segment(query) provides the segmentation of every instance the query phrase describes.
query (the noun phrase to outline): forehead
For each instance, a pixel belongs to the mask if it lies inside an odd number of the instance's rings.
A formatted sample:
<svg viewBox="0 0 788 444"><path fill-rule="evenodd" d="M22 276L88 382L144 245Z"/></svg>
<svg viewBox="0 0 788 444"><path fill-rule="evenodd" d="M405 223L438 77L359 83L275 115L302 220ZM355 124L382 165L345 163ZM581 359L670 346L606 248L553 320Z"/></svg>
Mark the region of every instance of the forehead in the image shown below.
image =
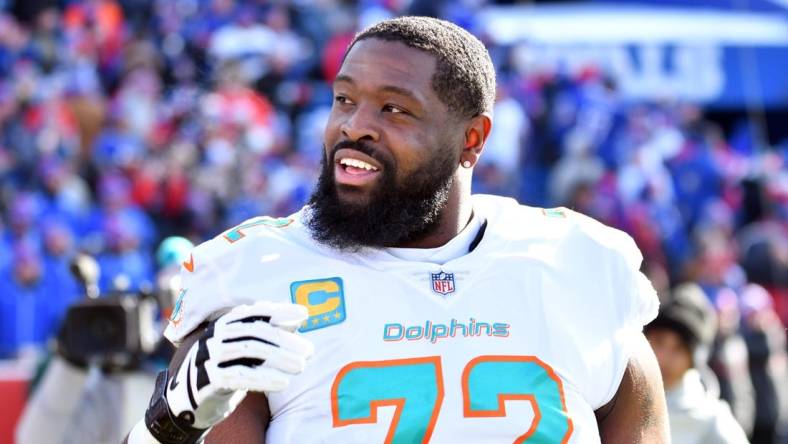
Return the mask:
<svg viewBox="0 0 788 444"><path fill-rule="evenodd" d="M387 41L373 38L369 38L356 43L345 58L339 73L338 78L350 78L354 83L375 89L387 86L393 86L406 89L419 96L423 99L437 99L432 88L432 79L436 66L436 60L434 56L424 51L413 48L399 42Z"/></svg>
<svg viewBox="0 0 788 444"><path fill-rule="evenodd" d="M674 330L670 328L662 326L655 326L649 328L645 331L647 338L661 342L664 345L670 345L674 346L683 344L683 340L680 334Z"/></svg>

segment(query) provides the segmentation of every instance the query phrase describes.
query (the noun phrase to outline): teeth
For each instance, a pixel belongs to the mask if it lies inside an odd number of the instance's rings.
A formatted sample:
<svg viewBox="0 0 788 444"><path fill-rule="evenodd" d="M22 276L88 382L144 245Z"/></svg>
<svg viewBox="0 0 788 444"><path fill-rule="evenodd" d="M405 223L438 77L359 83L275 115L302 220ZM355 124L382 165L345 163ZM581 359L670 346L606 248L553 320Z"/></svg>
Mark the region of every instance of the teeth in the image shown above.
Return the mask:
<svg viewBox="0 0 788 444"><path fill-rule="evenodd" d="M357 159L349 158L344 158L340 160L340 165L350 166L367 170L368 171L377 171L377 168L363 161Z"/></svg>

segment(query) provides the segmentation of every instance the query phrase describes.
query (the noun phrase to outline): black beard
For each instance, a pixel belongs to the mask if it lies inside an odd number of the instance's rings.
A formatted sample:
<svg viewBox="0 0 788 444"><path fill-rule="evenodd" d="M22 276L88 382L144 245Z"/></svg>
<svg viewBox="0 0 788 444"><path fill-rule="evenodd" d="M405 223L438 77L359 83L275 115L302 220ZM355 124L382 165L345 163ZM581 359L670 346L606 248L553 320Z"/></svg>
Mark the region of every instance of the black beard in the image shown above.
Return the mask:
<svg viewBox="0 0 788 444"><path fill-rule="evenodd" d="M379 248L397 246L420 240L433 233L438 227L452 187L457 161L446 146L441 147L415 171L398 181L396 175L396 165L393 160L364 143L339 142L328 156L323 149L322 169L315 190L308 203L310 208L306 222L314 239L321 243L343 251L358 251L365 247ZM355 149L374 158L383 166L379 182L365 203L343 203L338 196L334 170L334 154L341 148Z"/></svg>

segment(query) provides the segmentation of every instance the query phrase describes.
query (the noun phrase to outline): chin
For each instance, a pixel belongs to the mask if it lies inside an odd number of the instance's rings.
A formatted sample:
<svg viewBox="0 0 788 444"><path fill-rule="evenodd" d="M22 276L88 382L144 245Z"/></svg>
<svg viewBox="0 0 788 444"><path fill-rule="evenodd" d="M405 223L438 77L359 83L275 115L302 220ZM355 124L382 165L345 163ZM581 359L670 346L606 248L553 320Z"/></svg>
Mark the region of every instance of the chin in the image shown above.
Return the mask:
<svg viewBox="0 0 788 444"><path fill-rule="evenodd" d="M355 187L343 185L336 185L336 194L340 203L355 206L366 206L371 202L372 190L366 190Z"/></svg>

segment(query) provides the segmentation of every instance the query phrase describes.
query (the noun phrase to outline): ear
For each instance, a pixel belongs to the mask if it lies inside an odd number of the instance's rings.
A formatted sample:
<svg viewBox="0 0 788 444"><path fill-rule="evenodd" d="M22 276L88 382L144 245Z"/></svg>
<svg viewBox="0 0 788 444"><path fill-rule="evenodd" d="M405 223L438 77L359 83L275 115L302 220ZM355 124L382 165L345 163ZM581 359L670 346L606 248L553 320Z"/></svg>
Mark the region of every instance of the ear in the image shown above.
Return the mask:
<svg viewBox="0 0 788 444"><path fill-rule="evenodd" d="M492 117L490 113L486 112L472 118L467 125L465 133L465 143L460 160L461 165L468 161L471 167L475 166L484 148L484 145L490 133L492 125Z"/></svg>

